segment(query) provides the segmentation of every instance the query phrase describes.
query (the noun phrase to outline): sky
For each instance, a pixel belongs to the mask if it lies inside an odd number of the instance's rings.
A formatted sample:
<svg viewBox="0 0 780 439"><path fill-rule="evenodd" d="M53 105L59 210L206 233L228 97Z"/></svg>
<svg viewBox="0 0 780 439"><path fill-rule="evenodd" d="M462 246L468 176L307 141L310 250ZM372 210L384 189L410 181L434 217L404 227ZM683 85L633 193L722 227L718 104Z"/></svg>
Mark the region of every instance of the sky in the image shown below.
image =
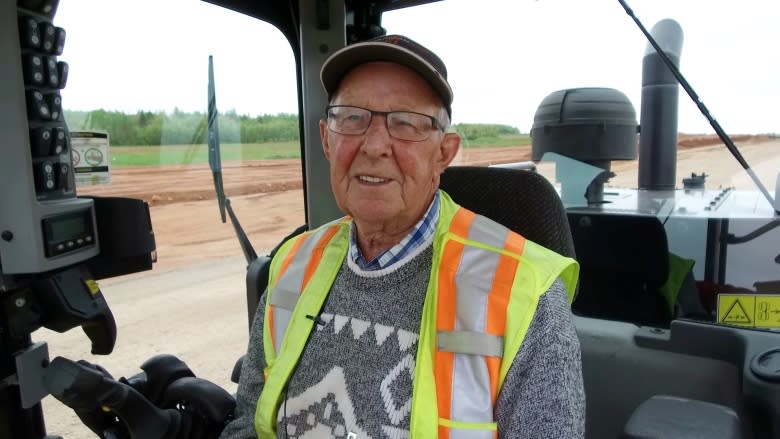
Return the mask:
<svg viewBox="0 0 780 439"><path fill-rule="evenodd" d="M293 54L286 39L271 25L198 0L69 0L61 2L54 23L67 31L65 50L59 59L68 62L71 71L62 98L66 110L170 111L175 107L185 111L206 111L208 54L214 56L218 109L252 115L298 112ZM639 116L641 101L641 65L648 43L617 0L450 0L384 14L383 24L389 33L405 34L434 50L446 62L454 92L453 123L502 123L529 132L538 104L553 91L575 87L611 87L627 95ZM682 26L684 34L680 65L681 71L710 112L729 134L780 133L777 105L780 101L780 3L775 0L626 0L648 30L661 19L672 18ZM681 88L678 129L686 133L711 133L715 131Z"/></svg>

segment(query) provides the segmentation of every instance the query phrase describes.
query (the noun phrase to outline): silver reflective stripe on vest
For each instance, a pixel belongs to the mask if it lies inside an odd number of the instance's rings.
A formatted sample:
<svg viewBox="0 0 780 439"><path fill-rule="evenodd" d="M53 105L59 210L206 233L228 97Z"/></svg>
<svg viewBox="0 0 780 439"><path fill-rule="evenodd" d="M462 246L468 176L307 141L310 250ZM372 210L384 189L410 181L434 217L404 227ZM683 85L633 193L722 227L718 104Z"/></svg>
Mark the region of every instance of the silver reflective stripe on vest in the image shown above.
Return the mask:
<svg viewBox="0 0 780 439"><path fill-rule="evenodd" d="M490 245L499 248L503 248L510 230L499 224L495 223L485 217L477 215L475 218L469 230L468 239Z"/></svg>
<svg viewBox="0 0 780 439"><path fill-rule="evenodd" d="M456 278L456 311L455 334L478 333L487 339L501 338L486 334L486 327L488 307L488 297L492 288L494 276L498 266L500 254L465 244ZM490 386L490 379L484 354L474 355L470 349L455 352L453 366L453 381L450 419L460 422L493 423L493 404ZM468 239L499 248L503 248L509 229L496 227L494 223L478 215L472 223L468 233ZM457 429L451 429L452 437L479 437L483 433L489 434L484 437L492 437L493 432L486 432L478 430L461 430L456 434ZM491 356L500 356L503 349L502 338L500 345L490 348Z"/></svg>
<svg viewBox="0 0 780 439"><path fill-rule="evenodd" d="M288 290L275 290L273 294L270 299L270 304L275 307L277 307L291 311L294 310L295 306L297 303L299 296L296 292Z"/></svg>
<svg viewBox="0 0 780 439"><path fill-rule="evenodd" d="M278 353L293 311L302 291L304 274L309 261L309 256L328 228L324 227L312 235L307 237L298 249L286 270L272 291L269 302L272 306L274 331L274 349Z"/></svg>
<svg viewBox="0 0 780 439"><path fill-rule="evenodd" d="M452 332L446 331L441 331L437 333L437 349L441 351L451 352L474 355L502 357L503 349L503 337L483 333L468 331L456 331Z"/></svg>
<svg viewBox="0 0 780 439"><path fill-rule="evenodd" d="M277 353L280 351L281 345L285 332L284 332L289 323L292 313L291 311L281 308L272 308L273 315L274 335L275 335L274 342L274 348Z"/></svg>

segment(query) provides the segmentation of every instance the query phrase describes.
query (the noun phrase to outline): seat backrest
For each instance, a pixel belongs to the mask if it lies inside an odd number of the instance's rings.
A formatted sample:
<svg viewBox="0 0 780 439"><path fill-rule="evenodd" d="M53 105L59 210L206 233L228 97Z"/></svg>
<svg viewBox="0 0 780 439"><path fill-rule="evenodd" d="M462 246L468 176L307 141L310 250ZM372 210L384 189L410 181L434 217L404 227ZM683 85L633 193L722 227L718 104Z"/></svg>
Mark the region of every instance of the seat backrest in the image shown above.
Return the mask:
<svg viewBox="0 0 780 439"><path fill-rule="evenodd" d="M465 166L450 166L441 176L440 188L449 194L455 202L466 208L491 219L535 242L562 255L575 258L575 250L564 207L554 187L541 175L533 171L502 168Z"/></svg>
<svg viewBox="0 0 780 439"><path fill-rule="evenodd" d="M575 313L592 317L632 322L643 325L668 326L672 316L669 307L659 288L666 283L669 272L669 251L665 229L659 219L654 216L626 215L570 211L568 215L576 251L581 268L579 294L573 305Z"/></svg>

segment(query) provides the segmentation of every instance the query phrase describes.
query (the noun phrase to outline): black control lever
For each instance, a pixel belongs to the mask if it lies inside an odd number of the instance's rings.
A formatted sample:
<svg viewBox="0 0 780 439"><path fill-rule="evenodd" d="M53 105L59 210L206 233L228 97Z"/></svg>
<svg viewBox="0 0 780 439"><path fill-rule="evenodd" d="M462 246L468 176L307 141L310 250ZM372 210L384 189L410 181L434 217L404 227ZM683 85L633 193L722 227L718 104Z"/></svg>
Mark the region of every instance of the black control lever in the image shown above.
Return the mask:
<svg viewBox="0 0 780 439"><path fill-rule="evenodd" d="M235 399L226 391L212 382L196 377L185 363L172 355L162 354L151 358L141 366L142 372L129 378L114 379L103 367L81 360L76 362L60 357L55 358L47 368L44 382L49 392L56 398L74 410L84 424L103 439L215 439L231 419L235 405Z"/></svg>
<svg viewBox="0 0 780 439"><path fill-rule="evenodd" d="M153 357L143 363L140 367L144 372L126 379L120 378L120 382L131 385L135 389L140 392L148 399L158 407L171 408L168 406L162 405L166 398L165 394L168 387L177 380L187 377L196 377L190 369L185 363L173 355L167 354L161 354Z"/></svg>
<svg viewBox="0 0 780 439"><path fill-rule="evenodd" d="M188 437L179 433L189 430L189 423L181 417L181 413L174 409L161 409L155 406L139 392L129 385L118 382L105 373L96 368L61 357L56 357L47 368L44 381L48 391L57 399L77 412L90 411L97 403L102 410L112 412L123 424L110 426L104 431L95 431L103 438L114 437L124 439L172 439Z"/></svg>

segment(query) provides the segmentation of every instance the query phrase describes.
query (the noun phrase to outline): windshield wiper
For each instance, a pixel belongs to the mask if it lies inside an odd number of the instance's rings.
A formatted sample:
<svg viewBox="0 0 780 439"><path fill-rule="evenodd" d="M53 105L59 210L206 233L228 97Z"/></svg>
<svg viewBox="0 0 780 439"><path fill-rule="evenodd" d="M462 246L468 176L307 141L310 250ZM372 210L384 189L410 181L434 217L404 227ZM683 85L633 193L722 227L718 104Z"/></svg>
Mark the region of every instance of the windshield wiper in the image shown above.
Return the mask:
<svg viewBox="0 0 780 439"><path fill-rule="evenodd" d="M669 69L675 78L694 102L713 128L718 136L739 163L748 174L762 193L776 213L780 213L780 206L773 198L749 165L731 139L712 115L688 82L674 63L660 46L635 15L632 10L627 4L625 0L617 0L637 25L646 38Z"/></svg>
<svg viewBox="0 0 780 439"><path fill-rule="evenodd" d="M213 57L209 54L208 77L208 150L209 164L213 175L215 190L222 222L226 222L226 211L229 216L236 233L240 245L248 264L257 259L257 255L246 234L240 224L232 208L230 201L225 194L222 176L220 146L218 124L218 113L216 105L215 90L213 70Z"/></svg>

